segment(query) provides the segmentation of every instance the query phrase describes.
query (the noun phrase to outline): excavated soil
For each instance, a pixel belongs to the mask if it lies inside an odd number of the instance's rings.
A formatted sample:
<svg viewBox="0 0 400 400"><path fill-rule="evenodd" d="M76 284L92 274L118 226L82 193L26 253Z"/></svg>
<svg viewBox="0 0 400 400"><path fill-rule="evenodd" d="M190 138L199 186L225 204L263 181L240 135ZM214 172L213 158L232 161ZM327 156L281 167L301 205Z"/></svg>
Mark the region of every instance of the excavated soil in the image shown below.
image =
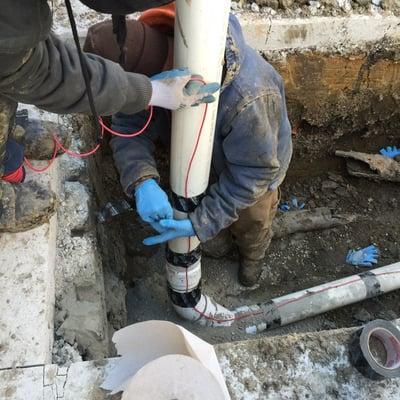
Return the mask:
<svg viewBox="0 0 400 400"><path fill-rule="evenodd" d="M285 238L274 240L265 258L265 268L260 286L249 290L242 287L237 282L238 257L235 251L222 259L203 258L203 291L228 308L255 303L361 272L366 270L344 264L347 252L351 248L363 247L375 242L381 252L378 267L400 261L400 227L398 223L400 216L399 202L400 186L392 183L377 183L348 176L341 161L329 155L321 159L315 159L304 152L306 142L316 147L313 135L303 130L295 140L295 154L289 174L282 188L282 200L289 200L293 195L305 202L308 209L319 207L330 207L338 213L350 213L358 216L357 223L319 232L300 233ZM153 232L132 212L106 225L101 225L102 239L106 248L104 262L125 282L127 290L126 300L127 315L110 315L111 320L132 323L152 319L169 320L180 324L212 343L218 343L253 338L245 334L242 327L204 329L179 319L172 308L167 295L164 267L164 248L160 246L148 248L141 244L142 240ZM400 316L400 292L394 292L266 333L267 336L293 332L302 332L356 326L375 318L392 319ZM110 154L104 154L100 166L102 170L103 201L116 200L122 197ZM355 134L356 139L347 138L331 144L333 148L357 150L361 145L366 148L365 139ZM159 167L164 172L163 183L167 188L167 160L165 156L159 157ZM371 152L377 151L371 147Z"/></svg>

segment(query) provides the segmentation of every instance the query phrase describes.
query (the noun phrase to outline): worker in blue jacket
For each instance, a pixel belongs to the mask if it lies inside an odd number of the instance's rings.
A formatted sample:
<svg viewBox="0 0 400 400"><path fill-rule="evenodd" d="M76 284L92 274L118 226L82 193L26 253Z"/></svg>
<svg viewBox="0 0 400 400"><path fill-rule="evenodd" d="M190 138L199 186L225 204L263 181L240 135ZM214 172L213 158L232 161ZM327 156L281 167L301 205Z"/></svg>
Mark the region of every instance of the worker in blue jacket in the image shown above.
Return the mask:
<svg viewBox="0 0 400 400"><path fill-rule="evenodd" d="M126 194L136 199L137 210L142 219L152 225L158 234L143 241L148 245L159 244L175 238L196 235L205 245L218 243L219 256L231 248L230 243L236 243L240 256L239 281L246 286L252 286L259 281L266 251L272 238L272 222L277 210L279 200L278 189L285 177L292 155L291 129L287 113L283 80L273 67L245 42L240 25L236 17L231 15L225 54L225 64L213 150L211 180L206 194L197 208L185 221L173 220L172 208L166 193L159 185L160 177L154 157L156 142L161 140L167 148L170 136L170 112L159 108L155 109L155 115L146 133L133 139L114 137L111 142L115 163L120 173L120 180ZM159 41L165 40L165 33L156 32L154 27L144 26L146 21L131 21L127 31L136 30L135 38L136 46L143 45L144 52L139 56L128 52L127 62L140 68L142 73L154 74L155 66L160 71L170 69L172 60L171 52L159 52ZM112 56L109 38L111 28L104 23L90 29L86 46L88 51L97 52L104 57ZM148 117L148 110L132 115L118 113L113 116L112 123L115 130L125 133L136 131L142 128ZM143 29L146 33L142 35L136 33ZM160 227L159 220L163 220L164 227Z"/></svg>

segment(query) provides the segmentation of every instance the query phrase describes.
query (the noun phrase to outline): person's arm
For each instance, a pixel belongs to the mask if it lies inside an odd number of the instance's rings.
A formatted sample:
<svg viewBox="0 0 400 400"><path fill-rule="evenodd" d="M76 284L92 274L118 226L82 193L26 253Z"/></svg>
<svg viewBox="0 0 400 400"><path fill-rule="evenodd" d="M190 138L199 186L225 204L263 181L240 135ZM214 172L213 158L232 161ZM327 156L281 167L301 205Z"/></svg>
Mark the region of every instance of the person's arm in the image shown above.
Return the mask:
<svg viewBox="0 0 400 400"><path fill-rule="evenodd" d="M167 134L169 124L167 111L155 108L153 119L147 129L142 135L132 138L125 138L114 136L110 142L113 153L114 161L120 175L121 184L125 192L128 196L132 196L135 187L139 183L147 179L152 179L159 180L159 175L154 157L155 143L162 134ZM144 127L149 115L149 111L143 111L134 115L130 115L119 113L113 116L112 121L112 126L115 131L127 134L138 131Z"/></svg>
<svg viewBox="0 0 400 400"><path fill-rule="evenodd" d="M71 113L89 113L90 110L83 78L76 48L63 42L53 34L48 39L41 42L23 57L19 54L0 54L0 57L8 57L8 63L11 63L10 58L19 56L20 60L14 60L12 64L16 66L14 71L4 76L0 73L0 93L17 101L34 105L50 112L66 114ZM148 77L123 71L119 65L91 54L85 54L86 58L96 107L100 115L110 115L119 111L130 113L135 113L144 109L148 106L152 95L152 84Z"/></svg>
<svg viewBox="0 0 400 400"><path fill-rule="evenodd" d="M143 221L151 224L153 228L159 232L164 231L159 224L160 219L168 219L173 217L173 210L171 205L168 200L168 196L158 184L159 176L153 155L155 148L155 143L160 135L168 134L169 124L168 114L165 110L155 109L155 114L151 122L146 131L142 135L132 138L114 137L111 141L111 145L116 166L120 173L120 180L126 194L130 197L135 197L137 211ZM148 118L148 113L142 112L135 115L128 115L119 113L113 117L113 129L119 132L127 134L138 131L143 128Z"/></svg>
<svg viewBox="0 0 400 400"><path fill-rule="evenodd" d="M206 241L217 235L220 230L229 226L238 219L240 211L253 205L267 191L270 184L279 177L280 165L277 154L278 148L278 135L281 122L283 103L280 94L275 92L266 95L247 105L233 120L230 131L223 143L223 147L226 158L227 166L220 176L218 182L211 186L209 191L195 211L189 216L197 235L201 241Z"/></svg>

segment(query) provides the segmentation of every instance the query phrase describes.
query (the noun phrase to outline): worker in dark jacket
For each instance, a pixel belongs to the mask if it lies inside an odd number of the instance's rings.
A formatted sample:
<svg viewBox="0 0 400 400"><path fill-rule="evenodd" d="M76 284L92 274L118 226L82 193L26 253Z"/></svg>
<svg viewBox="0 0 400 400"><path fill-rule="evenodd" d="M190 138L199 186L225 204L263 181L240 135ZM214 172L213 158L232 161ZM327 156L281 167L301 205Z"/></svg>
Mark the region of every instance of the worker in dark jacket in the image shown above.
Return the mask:
<svg viewBox="0 0 400 400"><path fill-rule="evenodd" d="M28 183L18 187L7 182L9 176L14 176L12 168L23 160L23 153L16 142L7 140L14 126L13 120L18 102L33 104L42 109L57 113L90 113L90 107L76 48L63 42L51 32L52 16L47 0L2 0L0 11L0 179L0 207L0 231L18 231L27 229L46 220L54 209L54 198L48 191L33 184ZM169 74L169 80L163 78L150 80L147 76L125 71L117 64L93 55L84 55L89 73L90 83L98 113L102 115L110 115L118 111L133 113L146 109L149 104L170 109L195 104L198 99L212 102L211 92L216 90L215 85L210 85L210 92L189 96L184 88L191 78L189 71L174 71ZM85 0L84 3L99 11L121 15L168 3L171 0Z"/></svg>
<svg viewBox="0 0 400 400"><path fill-rule="evenodd" d="M246 286L253 286L259 279L266 250L272 237L271 226L279 202L278 189L284 178L292 155L291 130L287 114L283 81L276 71L255 51L245 43L238 20L231 15L225 57L225 68L213 149L211 181L206 194L200 204L187 220L173 221L172 208L165 193L159 186L159 175L153 155L156 141L160 139L165 143L170 127L170 114L164 110L156 109L154 119L145 134L131 139L114 137L111 142L115 162L120 174L121 183L127 195L136 198L137 211L144 221L148 222L158 231L159 235L145 239L145 244L156 244L179 237L197 235L201 242L212 243L211 239L232 234L240 253L239 281ZM169 69L171 56L165 55L160 58L159 53L150 51L158 44L146 39L147 35L138 39L145 49L148 59L131 59L129 64L153 67L157 62L160 69ZM135 115L117 114L113 117L113 129L126 133L136 131L143 126L148 116L146 111ZM91 51L99 51L105 55L110 54L108 34L102 31L105 25L101 23L90 30L87 43L91 43ZM139 22L132 22L130 28L137 31ZM164 220L164 228L160 227L159 220Z"/></svg>

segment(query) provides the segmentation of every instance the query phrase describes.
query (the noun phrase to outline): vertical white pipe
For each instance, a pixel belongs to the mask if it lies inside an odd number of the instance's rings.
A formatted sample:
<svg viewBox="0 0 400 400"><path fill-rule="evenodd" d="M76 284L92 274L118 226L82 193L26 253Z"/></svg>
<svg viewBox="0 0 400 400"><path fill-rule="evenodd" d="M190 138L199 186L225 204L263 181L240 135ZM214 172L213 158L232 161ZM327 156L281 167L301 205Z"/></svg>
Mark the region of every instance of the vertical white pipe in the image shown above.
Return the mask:
<svg viewBox="0 0 400 400"><path fill-rule="evenodd" d="M192 199L205 193L208 185L218 107L219 93L217 93L215 102L209 105L201 133L201 138L198 143L199 132L204 118L205 105L174 112L172 116L171 171L170 183L174 198L179 200L180 210L174 210L175 219L185 219L193 207ZM175 40L175 68L188 68L203 77L205 82L221 82L231 0L176 0ZM169 261L167 265L167 275L171 298L177 311L182 317L205 326L230 326L234 320L234 314L201 293L201 255L198 250L200 243L197 237L173 240L168 243ZM192 157L198 141L195 158ZM188 170L192 159L192 163L189 176Z"/></svg>
<svg viewBox="0 0 400 400"><path fill-rule="evenodd" d="M182 68L186 67L203 77L206 82L220 82L222 75L231 0L176 0L176 11L174 49L174 62L175 68ZM194 150L204 114L205 105L174 112L172 116L171 167L170 175L171 189L177 196L186 197L185 184L189 163ZM208 106L207 116L203 126L201 138L192 166L189 177L187 198L191 198L203 194L206 190L208 185L219 97L219 93L215 93L216 101ZM184 239L170 241L169 248L178 253L188 253L188 242ZM196 236L190 240L190 250L193 250L200 244ZM182 219L187 217L184 213L175 212L175 218Z"/></svg>
<svg viewBox="0 0 400 400"><path fill-rule="evenodd" d="M220 82L222 73L231 0L177 0L176 4L177 12L175 27L175 46L174 55L176 68L188 67L192 71L202 75L206 82ZM174 112L172 118L171 178L172 189L177 195L185 197L185 179L190 157L192 154L204 111L204 105L194 108ZM206 189L208 184L216 120L217 115L219 94L216 94L217 101L209 105L207 118L204 125L201 141L197 151L190 175L188 197L194 197L202 194Z"/></svg>

